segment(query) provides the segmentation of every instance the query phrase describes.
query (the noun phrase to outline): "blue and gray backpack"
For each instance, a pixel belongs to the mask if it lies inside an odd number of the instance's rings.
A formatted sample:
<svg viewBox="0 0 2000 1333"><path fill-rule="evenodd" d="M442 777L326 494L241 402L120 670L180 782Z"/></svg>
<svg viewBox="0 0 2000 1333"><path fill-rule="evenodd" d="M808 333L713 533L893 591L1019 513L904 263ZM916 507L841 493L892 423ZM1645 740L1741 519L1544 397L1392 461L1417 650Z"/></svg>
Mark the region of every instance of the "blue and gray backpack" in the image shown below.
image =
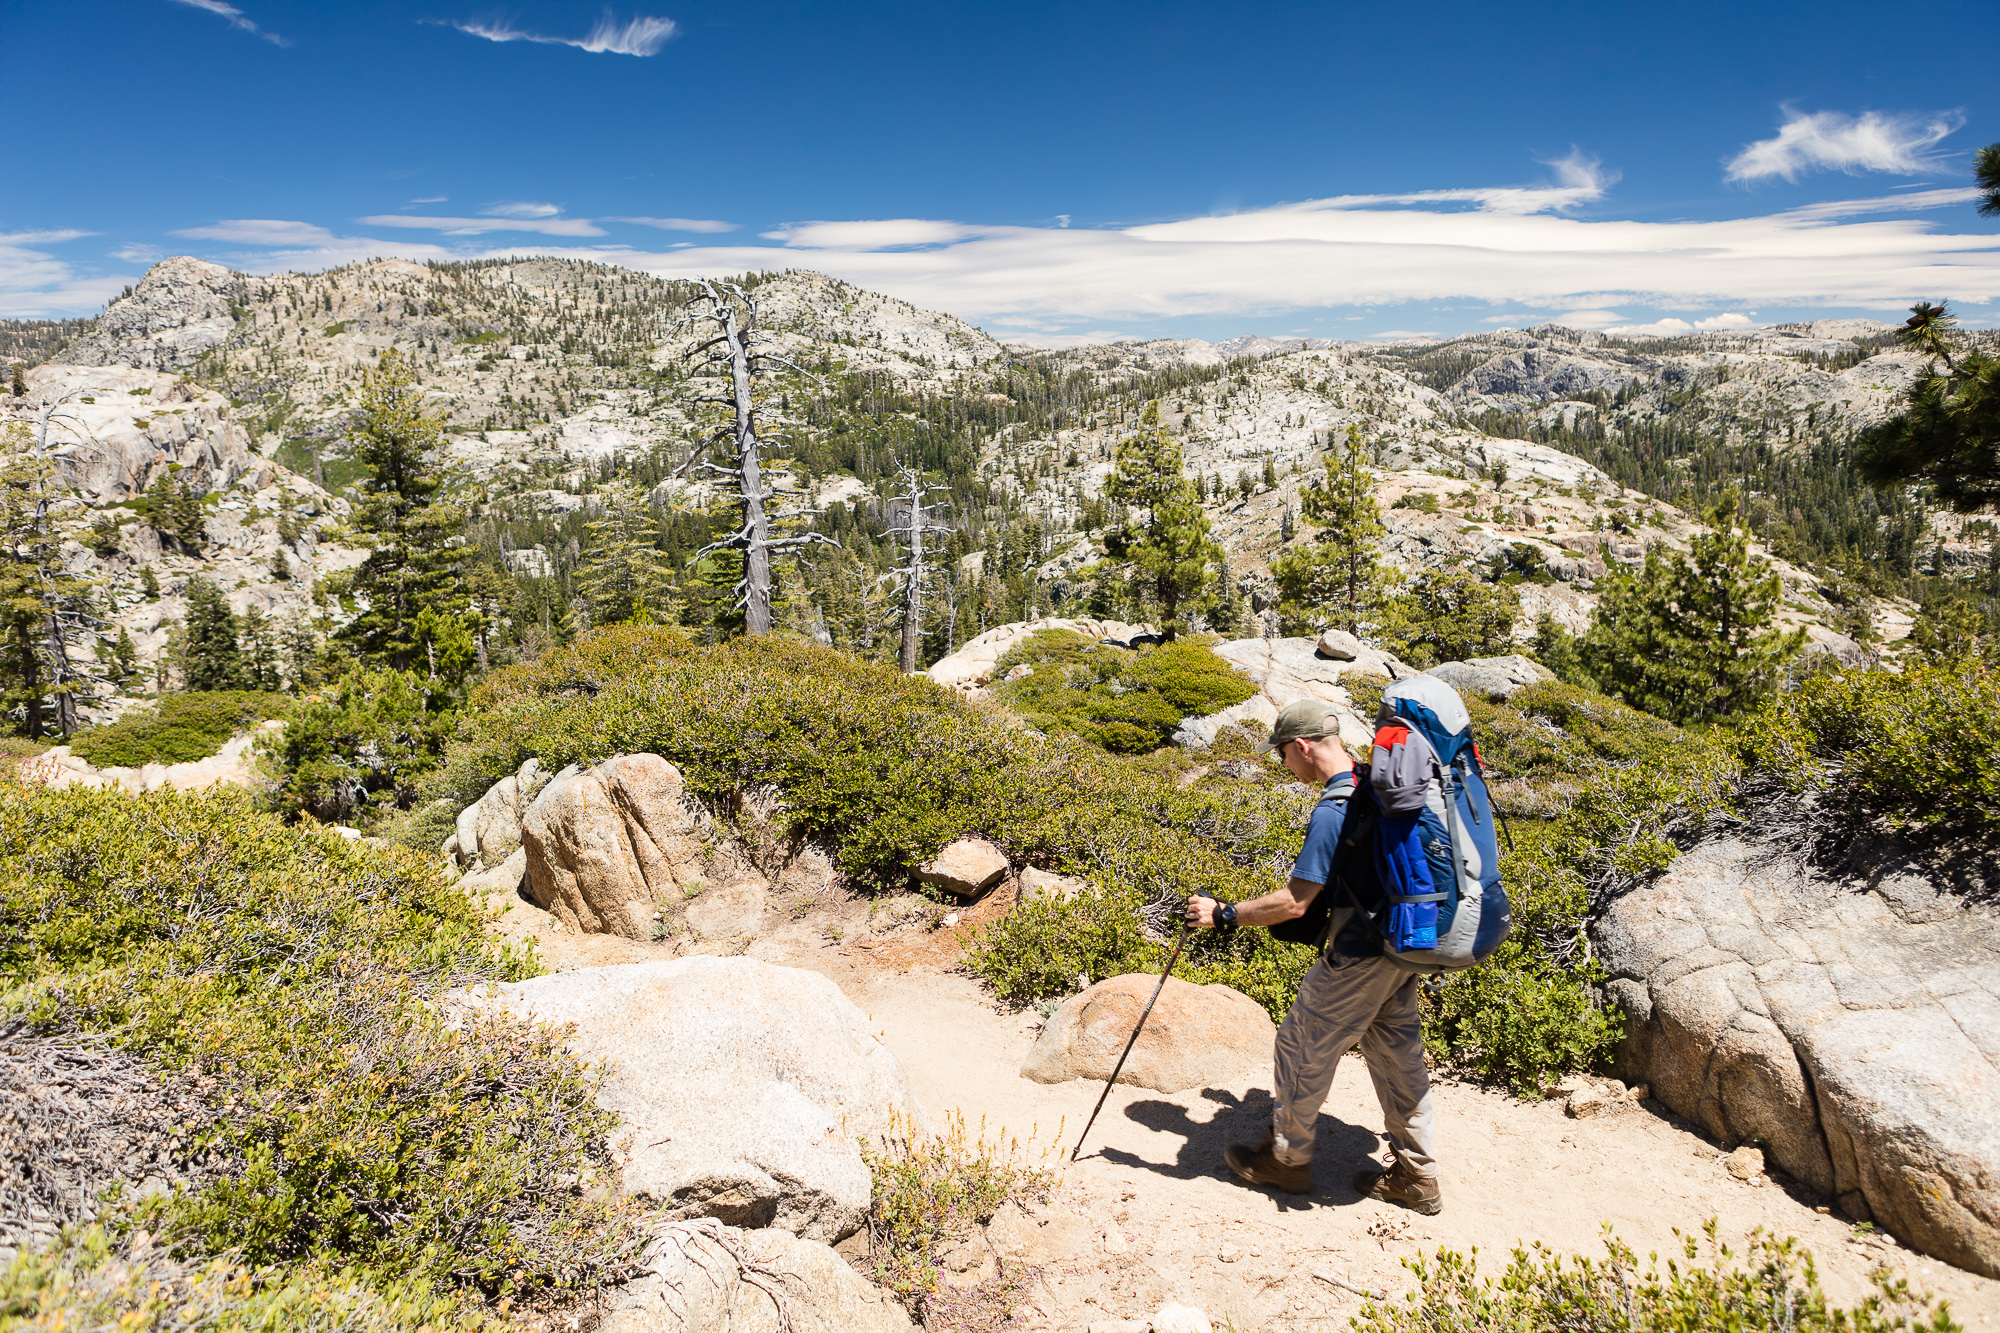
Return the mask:
<svg viewBox="0 0 2000 1333"><path fill-rule="evenodd" d="M1464 704L1454 688L1436 677L1420 674L1392 682L1383 694L1368 782L1349 803L1372 803L1378 812L1370 835L1363 833L1379 888L1379 909L1371 912L1383 955L1411 971L1440 972L1470 967L1490 956L1511 931L1511 906L1501 880L1494 811Z"/></svg>

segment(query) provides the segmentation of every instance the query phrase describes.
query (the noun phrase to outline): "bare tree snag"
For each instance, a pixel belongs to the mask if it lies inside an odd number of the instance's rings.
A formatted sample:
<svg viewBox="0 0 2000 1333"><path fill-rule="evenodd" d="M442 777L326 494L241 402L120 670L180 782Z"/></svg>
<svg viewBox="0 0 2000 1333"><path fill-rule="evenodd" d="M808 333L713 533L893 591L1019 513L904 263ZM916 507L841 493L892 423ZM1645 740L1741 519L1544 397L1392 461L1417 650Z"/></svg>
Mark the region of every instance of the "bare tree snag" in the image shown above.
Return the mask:
<svg viewBox="0 0 2000 1333"><path fill-rule="evenodd" d="M736 589L745 617L745 633L758 636L770 633L774 623L772 600L774 555L816 542L836 544L821 534L774 535L774 523L813 512L810 507L771 512L773 494L764 472L767 450L776 452L781 435L759 431L763 413L752 397L756 380L782 368L809 375L788 358L770 349L757 330L757 306L741 285L699 280L703 294L690 301L672 331L707 323L714 326L715 334L686 353L695 377L727 381L727 391L695 395L690 404L714 404L728 409L729 417L703 440L681 469L683 475L697 466L706 474L723 478L733 495L741 518L735 532L697 552L696 559L721 549L740 552L743 572ZM706 455L717 446L723 446L727 465L709 462Z"/></svg>
<svg viewBox="0 0 2000 1333"><path fill-rule="evenodd" d="M932 570L929 560L937 545L925 542L928 536L942 536L950 530L933 519L931 511L938 506L928 500L929 495L948 491L947 487L925 483L921 472L912 464L904 464L898 471L899 492L894 503L905 507L901 522L887 530L903 539L903 553L900 566L902 604L899 667L905 673L916 672L920 653L924 600Z"/></svg>

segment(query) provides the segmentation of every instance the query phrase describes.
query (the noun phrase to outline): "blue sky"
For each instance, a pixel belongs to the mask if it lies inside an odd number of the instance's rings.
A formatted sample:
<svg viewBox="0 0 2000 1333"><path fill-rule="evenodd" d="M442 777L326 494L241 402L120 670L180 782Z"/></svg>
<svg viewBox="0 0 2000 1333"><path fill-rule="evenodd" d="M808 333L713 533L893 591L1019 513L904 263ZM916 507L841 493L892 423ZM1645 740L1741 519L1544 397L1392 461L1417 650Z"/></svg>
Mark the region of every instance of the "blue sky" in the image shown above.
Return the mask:
<svg viewBox="0 0 2000 1333"><path fill-rule="evenodd" d="M812 267L1050 345L1125 336L1225 337L1246 331L1362 338L1562 320L1600 328L1736 327L1818 315L1891 314L1918 297L1954 299L1972 324L2000 324L2000 226L1969 203L1970 152L2000 138L2000 25L1985 4L1089 4L684 4L649 0L639 9L563 3L299 3L286 0L5 0L0 5L0 103L10 127L0 208L0 316L90 312L162 255L187 252L252 271L322 268L374 255L581 254L664 274Z"/></svg>

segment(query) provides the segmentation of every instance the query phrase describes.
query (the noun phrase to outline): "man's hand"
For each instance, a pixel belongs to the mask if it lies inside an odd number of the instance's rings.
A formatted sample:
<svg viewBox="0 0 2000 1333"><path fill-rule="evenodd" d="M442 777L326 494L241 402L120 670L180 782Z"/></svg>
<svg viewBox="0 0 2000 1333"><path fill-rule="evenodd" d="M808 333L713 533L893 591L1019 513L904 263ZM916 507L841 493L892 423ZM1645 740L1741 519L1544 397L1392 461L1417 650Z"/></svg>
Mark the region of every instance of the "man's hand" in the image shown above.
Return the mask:
<svg viewBox="0 0 2000 1333"><path fill-rule="evenodd" d="M1189 924L1201 928L1213 928L1215 924L1214 915L1220 904L1216 900L1198 895L1190 895L1186 905L1186 919Z"/></svg>

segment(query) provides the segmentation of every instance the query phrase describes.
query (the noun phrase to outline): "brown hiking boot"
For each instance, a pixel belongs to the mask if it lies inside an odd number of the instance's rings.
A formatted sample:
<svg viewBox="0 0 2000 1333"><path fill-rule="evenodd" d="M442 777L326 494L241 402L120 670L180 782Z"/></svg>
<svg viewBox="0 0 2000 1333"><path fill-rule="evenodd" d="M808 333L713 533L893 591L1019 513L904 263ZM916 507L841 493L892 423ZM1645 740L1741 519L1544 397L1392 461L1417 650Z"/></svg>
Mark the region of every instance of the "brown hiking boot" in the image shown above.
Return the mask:
<svg viewBox="0 0 2000 1333"><path fill-rule="evenodd" d="M1403 1206L1423 1215L1437 1215L1442 1209L1441 1191L1436 1178L1421 1176L1406 1166L1400 1158L1392 1158L1392 1164L1386 1170L1378 1168L1357 1173L1352 1180L1353 1188L1363 1196Z"/></svg>
<svg viewBox="0 0 2000 1333"><path fill-rule="evenodd" d="M1313 1190L1311 1163L1294 1166L1283 1164L1276 1159L1271 1150L1274 1138L1268 1137L1256 1145L1241 1144L1232 1146L1225 1151L1225 1161L1232 1171L1249 1184L1263 1186L1267 1185L1291 1194L1309 1194Z"/></svg>

